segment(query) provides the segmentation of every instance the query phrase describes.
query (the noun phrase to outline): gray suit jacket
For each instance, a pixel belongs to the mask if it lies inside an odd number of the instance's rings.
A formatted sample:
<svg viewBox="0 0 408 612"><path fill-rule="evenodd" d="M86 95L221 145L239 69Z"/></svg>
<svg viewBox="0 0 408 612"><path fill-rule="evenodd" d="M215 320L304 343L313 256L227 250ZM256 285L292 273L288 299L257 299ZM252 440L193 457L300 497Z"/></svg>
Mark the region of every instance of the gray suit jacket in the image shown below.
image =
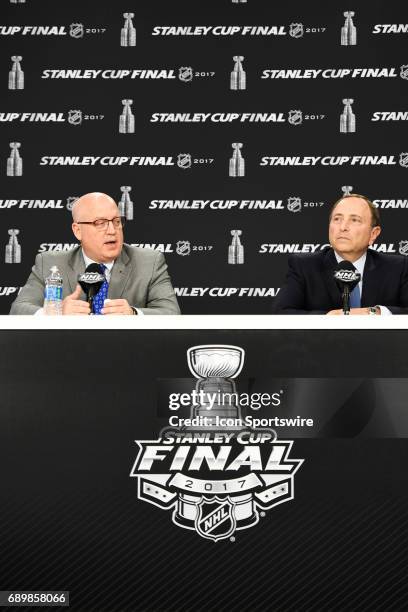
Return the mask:
<svg viewBox="0 0 408 612"><path fill-rule="evenodd" d="M115 299L123 298L127 300L130 305L141 309L145 315L156 314L163 315L180 313L163 254L157 251L134 247L124 244L120 255L113 265L109 285L108 298ZM10 314L23 315L32 315L43 306L44 296L45 280L49 275L51 266L57 266L63 279L63 298L70 294L76 289L78 275L85 271L85 263L80 245L71 251L59 253L47 252L37 255L32 271L25 285L12 305ZM84 293L81 298L86 300Z"/></svg>

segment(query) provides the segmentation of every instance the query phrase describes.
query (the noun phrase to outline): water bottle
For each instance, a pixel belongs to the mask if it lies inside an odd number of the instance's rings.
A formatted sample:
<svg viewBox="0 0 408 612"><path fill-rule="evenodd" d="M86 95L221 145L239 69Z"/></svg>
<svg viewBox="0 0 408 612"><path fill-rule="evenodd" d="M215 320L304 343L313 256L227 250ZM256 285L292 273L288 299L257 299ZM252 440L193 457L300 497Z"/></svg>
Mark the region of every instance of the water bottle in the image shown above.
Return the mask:
<svg viewBox="0 0 408 612"><path fill-rule="evenodd" d="M57 266L53 266L50 270L50 274L46 279L44 298L44 315L62 315L63 283L62 278Z"/></svg>

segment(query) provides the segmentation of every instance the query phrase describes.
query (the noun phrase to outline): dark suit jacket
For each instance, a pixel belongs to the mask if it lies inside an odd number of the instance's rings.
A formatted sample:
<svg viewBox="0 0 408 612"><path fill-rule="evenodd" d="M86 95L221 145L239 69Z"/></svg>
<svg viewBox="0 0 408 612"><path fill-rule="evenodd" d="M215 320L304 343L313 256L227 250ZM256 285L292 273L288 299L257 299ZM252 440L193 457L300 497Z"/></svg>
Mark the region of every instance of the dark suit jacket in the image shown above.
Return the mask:
<svg viewBox="0 0 408 612"><path fill-rule="evenodd" d="M321 251L312 254L290 255L288 261L289 267L286 283L281 289L274 301L273 312L280 314L324 314L331 310L342 308L341 293L333 277L333 273L337 263L332 247L327 247ZM403 256L379 253L368 248L366 261L364 269L361 302L361 307L367 307L379 305L387 307L394 314L408 314L408 258Z"/></svg>

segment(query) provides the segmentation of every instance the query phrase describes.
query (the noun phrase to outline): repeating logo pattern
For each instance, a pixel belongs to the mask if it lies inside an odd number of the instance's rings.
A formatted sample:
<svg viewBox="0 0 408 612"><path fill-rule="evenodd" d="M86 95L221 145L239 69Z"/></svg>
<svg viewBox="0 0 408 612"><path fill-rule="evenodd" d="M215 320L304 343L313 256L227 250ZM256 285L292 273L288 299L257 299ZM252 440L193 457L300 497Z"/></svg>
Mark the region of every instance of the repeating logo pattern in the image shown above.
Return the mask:
<svg viewBox="0 0 408 612"><path fill-rule="evenodd" d="M110 23L74 11L62 23L57 10L50 8L45 24L31 1L10 0L10 22L0 27L4 50L3 103L0 109L0 124L9 135L3 142L3 192L0 196L0 209L12 214L8 226L22 229L12 240L15 254L28 237L23 227L35 228L34 216L41 210L55 218L45 228L44 242L31 249L12 284L23 286L36 251L69 249L73 243L58 243L61 226L65 228L79 190L91 190L115 183L120 214L131 223L126 228L126 242L163 250L178 278L189 260L206 257L206 269L217 278L217 295L226 290L249 296L253 288L228 285L251 285L254 276L274 285L263 290L277 292L284 279L287 253L294 249L316 248L313 235L303 244L293 242L289 233L299 231L301 222L313 214L316 228L326 224L329 206L338 196L337 185L352 182L354 191L365 193L382 209L390 209L382 217L394 241L377 247L405 255L404 242L396 232L408 203L402 178L408 165L408 155L399 139L408 116L397 96L389 97L387 106L379 106L377 92L403 89L408 79L408 61L396 44L388 48L386 64L366 50L401 40L408 34L408 26L390 5L377 24L378 13L353 6L335 9L330 22L314 19L307 6L281 22L274 13L256 12L256 2L230 1L223 24L213 14L207 25L196 23L147 24L142 9L130 6L119 9ZM62 43L69 48L66 63L45 61L39 49L45 39L57 52ZM180 295L200 299L209 296L191 280L191 287L180 289ZM373 193L367 170L381 174L382 193ZM319 48L312 62L299 62L306 48ZM262 266L257 257L265 252L275 256L269 266ZM280 87L292 91L289 102L281 104ZM58 185L58 193L42 192L46 185ZM218 312L213 301L202 306L208 312ZM262 56L260 44L275 51ZM89 64L90 48L99 62ZM385 129L397 138L382 138ZM280 242L279 235L288 235L287 242ZM6 258L16 264L18 255ZM370 84L365 94L361 82ZM322 135L332 136L326 145ZM264 312L271 311L266 299ZM304 96L310 86L313 95Z"/></svg>

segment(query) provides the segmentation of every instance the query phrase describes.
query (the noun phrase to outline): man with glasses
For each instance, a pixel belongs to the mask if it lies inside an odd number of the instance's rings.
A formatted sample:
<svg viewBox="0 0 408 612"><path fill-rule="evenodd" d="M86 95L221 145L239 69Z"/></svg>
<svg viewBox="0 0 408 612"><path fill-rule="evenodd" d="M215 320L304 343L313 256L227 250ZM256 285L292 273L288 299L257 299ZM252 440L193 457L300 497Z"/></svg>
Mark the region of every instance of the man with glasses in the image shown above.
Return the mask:
<svg viewBox="0 0 408 612"><path fill-rule="evenodd" d="M51 267L56 266L62 276L64 297L61 312L66 315L90 315L90 308L78 282L78 278L92 262L98 264L101 272L105 277L105 281L94 300L93 314L110 315L179 314L179 309L163 255L157 251L132 247L123 242L123 219L114 200L106 194L98 193L89 193L76 200L72 210L73 219L72 231L81 245L68 252L56 253L48 252L37 255L36 260L26 284L12 305L10 314L35 314L41 315L44 298L45 279L49 276Z"/></svg>

